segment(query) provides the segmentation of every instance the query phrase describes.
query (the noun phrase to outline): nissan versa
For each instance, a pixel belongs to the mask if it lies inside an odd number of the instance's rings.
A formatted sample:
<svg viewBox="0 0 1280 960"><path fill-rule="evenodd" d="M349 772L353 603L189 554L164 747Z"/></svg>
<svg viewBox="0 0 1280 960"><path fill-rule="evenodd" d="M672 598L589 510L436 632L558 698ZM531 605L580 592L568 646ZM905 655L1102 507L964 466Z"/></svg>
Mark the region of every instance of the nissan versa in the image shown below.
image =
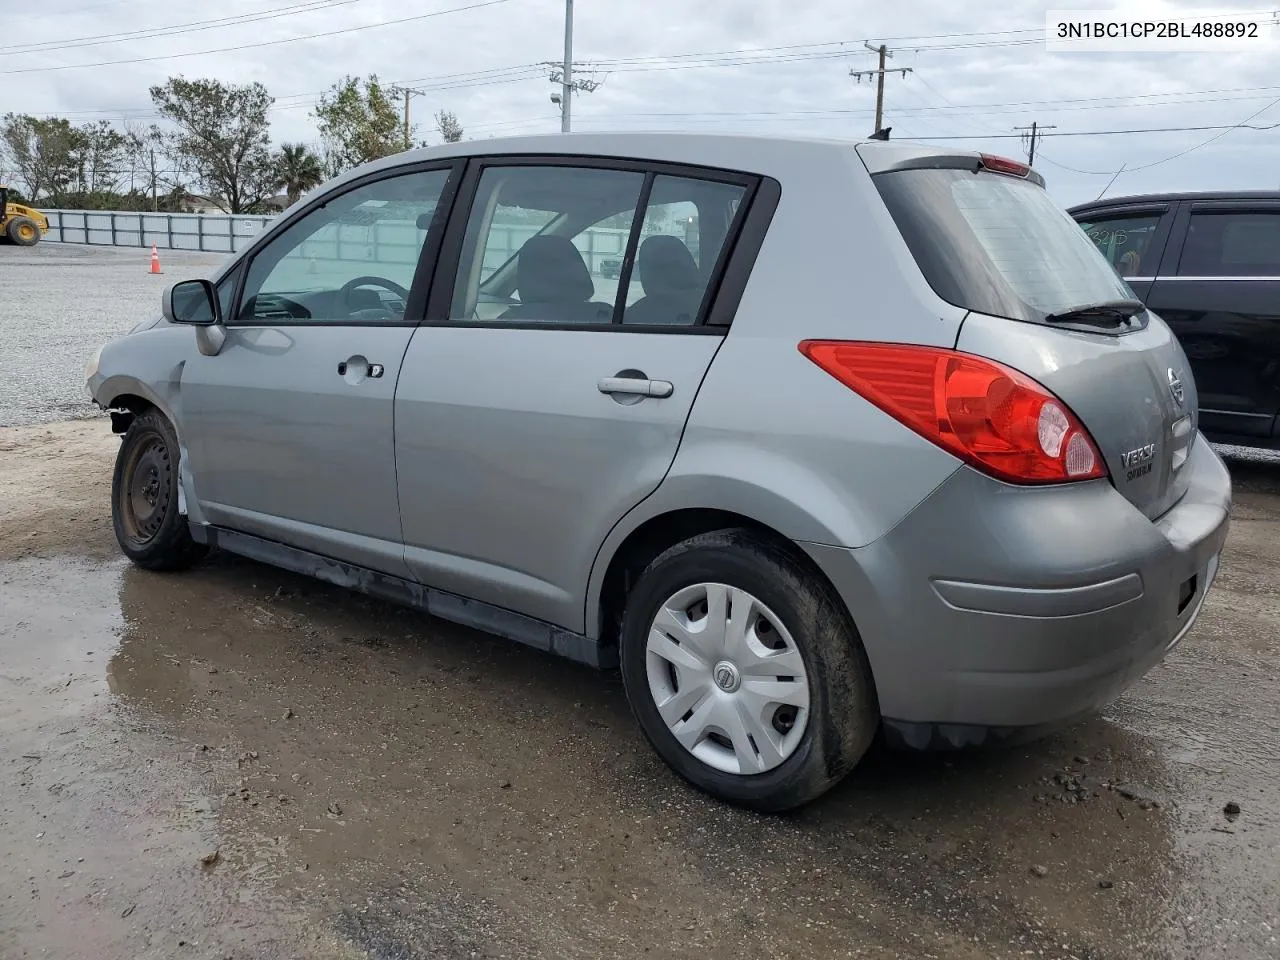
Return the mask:
<svg viewBox="0 0 1280 960"><path fill-rule="evenodd" d="M300 201L210 280L187 280L165 291L162 315L103 347L88 367L88 391L123 436L112 487L114 530L127 557L149 569L184 568L215 547L380 596L600 667L618 666L638 722L656 750L681 776L722 799L766 810L791 809L823 793L857 764L878 731L909 747L953 746L1033 734L1093 712L1142 676L1188 633L1214 578L1228 526L1230 477L1197 428L1197 392L1182 350L1026 166L1002 158L878 141L863 144L703 135L590 135L462 143L396 156L350 172ZM617 278L601 261L621 257Z"/></svg>

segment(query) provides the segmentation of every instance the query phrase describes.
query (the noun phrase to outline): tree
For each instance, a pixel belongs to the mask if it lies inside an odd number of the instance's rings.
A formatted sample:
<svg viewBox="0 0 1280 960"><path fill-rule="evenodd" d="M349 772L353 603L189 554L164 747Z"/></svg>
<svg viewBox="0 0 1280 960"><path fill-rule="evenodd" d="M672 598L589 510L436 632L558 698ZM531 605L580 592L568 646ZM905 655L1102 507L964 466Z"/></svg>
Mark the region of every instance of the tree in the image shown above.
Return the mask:
<svg viewBox="0 0 1280 960"><path fill-rule="evenodd" d="M213 79L188 80L178 76L150 89L151 98L161 116L175 127L164 135L165 153L174 167L192 174L215 201L232 214L251 212L270 196L277 183L276 168L269 147L269 122L267 113L274 100L262 84L229 85Z"/></svg>
<svg viewBox="0 0 1280 960"><path fill-rule="evenodd" d="M0 122L0 136L5 157L23 184L27 195L35 201L44 195L53 207L60 206L78 180L78 150L82 141L77 131L67 119L54 117L38 118L30 115L9 113Z"/></svg>
<svg viewBox="0 0 1280 960"><path fill-rule="evenodd" d="M313 114L317 121L324 153L325 172L333 177L351 167L399 152L403 149L406 137L399 101L402 91L393 86L384 86L374 73L364 80L348 76L321 96Z"/></svg>
<svg viewBox="0 0 1280 960"><path fill-rule="evenodd" d="M111 205L110 200L118 191L126 176L130 141L127 135L116 130L107 120L76 127L74 156L77 169L77 187L81 206L88 208L103 208Z"/></svg>
<svg viewBox="0 0 1280 960"><path fill-rule="evenodd" d="M301 195L319 185L325 178L320 158L304 144L283 144L276 158L277 186L284 188L290 204L297 202Z"/></svg>
<svg viewBox="0 0 1280 960"><path fill-rule="evenodd" d="M459 120L453 112L442 110L435 115L437 129L445 143L455 143L462 140L464 132Z"/></svg>

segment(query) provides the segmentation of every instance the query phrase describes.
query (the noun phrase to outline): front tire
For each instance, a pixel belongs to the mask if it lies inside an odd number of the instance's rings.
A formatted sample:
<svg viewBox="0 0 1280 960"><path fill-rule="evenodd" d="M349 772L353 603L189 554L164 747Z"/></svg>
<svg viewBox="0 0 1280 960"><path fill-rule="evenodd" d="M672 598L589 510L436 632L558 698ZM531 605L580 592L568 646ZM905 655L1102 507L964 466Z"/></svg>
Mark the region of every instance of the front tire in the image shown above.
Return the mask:
<svg viewBox="0 0 1280 960"><path fill-rule="evenodd" d="M152 409L136 415L124 437L116 459L112 485L112 515L114 532L122 551L135 564L151 570L175 570L188 568L207 553L207 547L192 540L186 517L179 512L179 464L180 448L172 425L159 411Z"/></svg>
<svg viewBox="0 0 1280 960"><path fill-rule="evenodd" d="M870 666L852 622L830 586L788 551L747 529L728 529L696 536L669 549L648 565L628 597L620 639L623 683L636 718L652 746L677 773L705 792L732 803L767 812L781 812L807 803L833 787L856 765L871 744L879 724Z"/></svg>
<svg viewBox="0 0 1280 960"><path fill-rule="evenodd" d="M15 216L9 222L7 229L7 236L14 243L21 246L33 246L39 241L41 234L39 226L34 219L24 216Z"/></svg>

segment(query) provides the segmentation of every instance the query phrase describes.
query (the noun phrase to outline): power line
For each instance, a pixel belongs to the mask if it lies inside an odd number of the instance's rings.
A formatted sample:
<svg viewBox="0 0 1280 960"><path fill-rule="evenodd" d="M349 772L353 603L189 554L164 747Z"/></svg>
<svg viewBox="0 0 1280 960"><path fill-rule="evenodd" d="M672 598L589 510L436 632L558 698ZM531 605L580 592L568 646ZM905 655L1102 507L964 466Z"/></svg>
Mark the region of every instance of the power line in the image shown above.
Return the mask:
<svg viewBox="0 0 1280 960"><path fill-rule="evenodd" d="M69 64L1 70L0 75L24 74L163 61L267 47L332 36L345 35L356 32L412 22L508 3L513 0L481 0L465 5L407 17L299 36L213 49L91 63Z"/></svg>
<svg viewBox="0 0 1280 960"><path fill-rule="evenodd" d="M16 55L36 52L45 53L91 46L98 46L144 39L173 36L275 19L363 2L363 0L308 0L303 3L252 13L112 34L95 35L51 41L43 41L0 47L0 54Z"/></svg>

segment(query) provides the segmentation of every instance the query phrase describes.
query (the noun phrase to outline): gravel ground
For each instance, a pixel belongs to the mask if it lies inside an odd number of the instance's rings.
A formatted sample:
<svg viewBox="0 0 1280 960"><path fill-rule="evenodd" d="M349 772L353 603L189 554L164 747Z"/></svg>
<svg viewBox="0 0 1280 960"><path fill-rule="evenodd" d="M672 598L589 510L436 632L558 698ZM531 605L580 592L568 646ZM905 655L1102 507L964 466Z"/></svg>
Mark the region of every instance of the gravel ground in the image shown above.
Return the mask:
<svg viewBox="0 0 1280 960"><path fill-rule="evenodd" d="M45 242L29 248L0 244L0 426L42 423L95 415L96 411L83 391L83 366L97 347L159 312L161 291L176 280L209 275L227 255L161 251L162 276L151 275L149 249L93 247Z"/></svg>

